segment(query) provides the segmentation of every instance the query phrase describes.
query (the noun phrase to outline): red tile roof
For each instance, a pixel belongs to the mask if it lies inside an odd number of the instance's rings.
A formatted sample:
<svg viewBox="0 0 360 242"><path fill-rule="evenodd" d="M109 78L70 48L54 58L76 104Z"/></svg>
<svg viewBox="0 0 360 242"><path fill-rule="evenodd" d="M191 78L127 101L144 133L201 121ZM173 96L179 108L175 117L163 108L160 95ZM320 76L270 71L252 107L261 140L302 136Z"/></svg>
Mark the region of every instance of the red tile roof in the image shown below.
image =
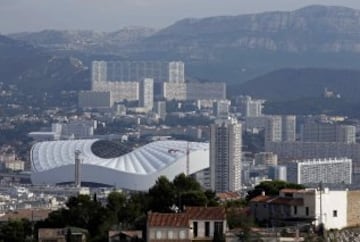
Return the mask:
<svg viewBox="0 0 360 242"><path fill-rule="evenodd" d="M0 216L0 221L16 220L19 219L25 218L31 221L37 221L46 219L51 211L52 210L46 209L21 209L19 210L8 212L4 215L2 216Z"/></svg>
<svg viewBox="0 0 360 242"><path fill-rule="evenodd" d="M285 189L281 189L280 192L287 193L296 193L302 190L297 189L294 189L284 188Z"/></svg>
<svg viewBox="0 0 360 242"><path fill-rule="evenodd" d="M189 227L189 220L226 220L226 215L225 208L221 207L186 207L185 211L181 213L154 213L150 212L148 215L148 226L153 227Z"/></svg>
<svg viewBox="0 0 360 242"><path fill-rule="evenodd" d="M224 220L226 219L226 215L225 208L221 207L186 207L185 212L189 217L189 219L196 220L194 219L205 220Z"/></svg>
<svg viewBox="0 0 360 242"><path fill-rule="evenodd" d="M299 206L303 205L303 199L301 198L290 198L280 197L276 197L271 200L267 202L271 204L289 205L294 205Z"/></svg>
<svg viewBox="0 0 360 242"><path fill-rule="evenodd" d="M241 197L238 193L234 192L225 192L221 193L217 193L216 195L220 200L224 201L229 200L240 199Z"/></svg>
<svg viewBox="0 0 360 242"><path fill-rule="evenodd" d="M260 202L265 203L273 197L261 195L259 195L255 197L250 200L250 202Z"/></svg>
<svg viewBox="0 0 360 242"><path fill-rule="evenodd" d="M183 213L149 213L148 218L148 225L152 227L189 227L189 220L187 214Z"/></svg>

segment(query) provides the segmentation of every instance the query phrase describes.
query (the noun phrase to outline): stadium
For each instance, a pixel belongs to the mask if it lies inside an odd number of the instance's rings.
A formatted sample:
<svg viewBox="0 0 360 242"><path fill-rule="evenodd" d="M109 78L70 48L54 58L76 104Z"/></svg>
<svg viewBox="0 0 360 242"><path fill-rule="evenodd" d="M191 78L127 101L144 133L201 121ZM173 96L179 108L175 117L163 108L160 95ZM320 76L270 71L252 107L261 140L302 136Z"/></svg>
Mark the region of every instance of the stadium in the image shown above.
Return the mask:
<svg viewBox="0 0 360 242"><path fill-rule="evenodd" d="M30 157L32 169L31 179L33 184L61 184L74 183L75 175L75 152L79 152L79 157L81 161L80 170L80 177L82 184L91 184L101 186L112 186L128 190L141 191L147 190L154 185L159 176L166 176L171 180L180 173L191 174L201 171L209 167L209 144L207 143L168 140L164 141L157 141L138 147L133 147L130 145L103 140L92 139L90 140L73 140L40 142L33 145L31 149Z"/></svg>

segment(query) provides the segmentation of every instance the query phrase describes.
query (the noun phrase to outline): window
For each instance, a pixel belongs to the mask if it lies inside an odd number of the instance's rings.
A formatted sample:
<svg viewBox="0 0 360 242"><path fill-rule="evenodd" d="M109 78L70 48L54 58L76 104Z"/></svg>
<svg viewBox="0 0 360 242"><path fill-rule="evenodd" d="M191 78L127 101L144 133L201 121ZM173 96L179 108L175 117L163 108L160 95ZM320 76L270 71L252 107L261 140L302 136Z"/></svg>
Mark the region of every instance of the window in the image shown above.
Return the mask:
<svg viewBox="0 0 360 242"><path fill-rule="evenodd" d="M337 217L337 210L333 210L333 217Z"/></svg>
<svg viewBox="0 0 360 242"><path fill-rule="evenodd" d="M296 216L297 212L297 206L294 206L294 213Z"/></svg>
<svg viewBox="0 0 360 242"><path fill-rule="evenodd" d="M205 237L210 237L210 222L206 221L208 222L205 222Z"/></svg>
<svg viewBox="0 0 360 242"><path fill-rule="evenodd" d="M162 231L156 231L156 239L161 239L162 237Z"/></svg>
<svg viewBox="0 0 360 242"><path fill-rule="evenodd" d="M193 236L196 237L198 236L198 223L197 222L193 222Z"/></svg>
<svg viewBox="0 0 360 242"><path fill-rule="evenodd" d="M185 239L186 237L186 231L185 230L181 230L179 234L180 239Z"/></svg>
<svg viewBox="0 0 360 242"><path fill-rule="evenodd" d="M215 222L214 225L214 233L222 235L223 233L223 222Z"/></svg>
<svg viewBox="0 0 360 242"><path fill-rule="evenodd" d="M309 207L304 208L306 209L306 216L309 216Z"/></svg>
<svg viewBox="0 0 360 242"><path fill-rule="evenodd" d="M169 230L168 233L168 239L173 239L174 235L173 237L173 231Z"/></svg>

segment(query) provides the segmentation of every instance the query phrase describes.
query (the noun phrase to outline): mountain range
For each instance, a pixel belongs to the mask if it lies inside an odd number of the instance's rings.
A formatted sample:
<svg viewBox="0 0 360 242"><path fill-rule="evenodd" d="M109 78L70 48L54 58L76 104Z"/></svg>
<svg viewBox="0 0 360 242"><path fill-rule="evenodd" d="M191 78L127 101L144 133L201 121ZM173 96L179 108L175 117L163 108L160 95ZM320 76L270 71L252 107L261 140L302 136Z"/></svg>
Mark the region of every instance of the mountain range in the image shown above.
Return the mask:
<svg viewBox="0 0 360 242"><path fill-rule="evenodd" d="M0 36L0 82L10 85L10 84L18 86L18 88L26 93L54 92L58 93L64 90L74 90L83 89L89 87L87 80L89 80L89 70L80 60L74 57L55 55L47 50L42 48L34 47L21 41L14 40L4 36Z"/></svg>
<svg viewBox="0 0 360 242"><path fill-rule="evenodd" d="M62 77L72 81L75 77L82 80L74 83L82 83L78 88L86 81L85 73L89 74L85 67L92 59L163 60L183 60L186 64L187 75L195 79L228 82L232 94L243 93L245 89L254 94L251 90L249 82L243 86L239 84L254 79L254 85L261 82L256 78L272 71L267 77L266 86L268 94L263 93L259 96L276 98L281 92L273 89L272 85L282 85L290 87L295 84L302 85L315 84L305 80L315 81L322 77L323 86L329 85L326 81L334 80L328 77L333 74L329 69L360 69L360 10L342 7L326 6L315 5L288 12L271 12L233 16L224 16L195 19L183 19L161 30L155 30L141 27L133 28L127 28L111 33L99 33L91 31L66 31L48 30L35 33L20 33L8 35L16 44L15 48L8 46L7 51L15 59L20 57L16 52L24 53L28 57L17 62L22 63L19 67L15 76L31 80L31 68L23 67L27 58L41 59L41 65L35 65L26 61L38 74L43 72L46 65L53 65L49 60L62 60L66 62L68 67L73 66L74 60L81 59L84 66L66 74ZM329 74L320 75L317 71L305 70L307 80L296 78L302 68L320 68L320 72ZM47 73L54 84L60 75ZM344 70L344 75L358 75L348 70ZM354 96L343 93L353 90L341 90L340 93L346 96ZM3 56L0 56L0 64L6 61ZM319 93L318 88L306 91ZM12 71L11 69L0 70L0 73ZM278 73L273 71L286 68ZM289 71L294 74L287 78ZM60 71L61 69L49 69L48 70ZM275 84L277 80L281 80L280 84ZM259 84L259 88L265 87ZM72 67L67 70L72 71Z"/></svg>

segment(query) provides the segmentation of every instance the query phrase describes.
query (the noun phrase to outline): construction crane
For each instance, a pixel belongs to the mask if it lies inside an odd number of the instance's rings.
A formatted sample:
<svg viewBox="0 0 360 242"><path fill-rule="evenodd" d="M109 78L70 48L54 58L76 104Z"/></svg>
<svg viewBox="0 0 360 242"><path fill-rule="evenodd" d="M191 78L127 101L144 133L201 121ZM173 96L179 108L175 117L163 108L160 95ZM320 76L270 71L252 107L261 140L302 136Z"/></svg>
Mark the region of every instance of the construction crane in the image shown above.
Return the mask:
<svg viewBox="0 0 360 242"><path fill-rule="evenodd" d="M190 142L188 140L187 142L185 151L177 149L170 149L169 148L168 153L172 153L181 152L186 154L186 175L188 176L190 173L190 150L191 150L190 146Z"/></svg>

